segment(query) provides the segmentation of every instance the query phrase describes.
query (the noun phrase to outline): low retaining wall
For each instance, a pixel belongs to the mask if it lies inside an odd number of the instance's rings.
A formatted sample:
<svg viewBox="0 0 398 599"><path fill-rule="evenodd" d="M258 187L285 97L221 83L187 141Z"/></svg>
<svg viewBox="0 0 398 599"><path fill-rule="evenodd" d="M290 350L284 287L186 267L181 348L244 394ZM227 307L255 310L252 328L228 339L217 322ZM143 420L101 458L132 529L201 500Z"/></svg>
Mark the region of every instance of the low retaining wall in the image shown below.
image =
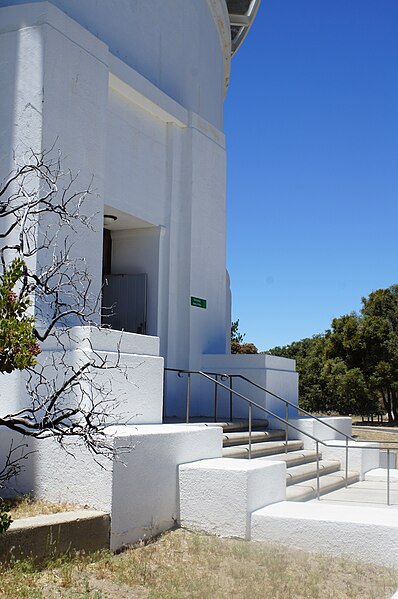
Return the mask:
<svg viewBox="0 0 398 599"><path fill-rule="evenodd" d="M282 502L260 509L252 514L251 540L286 545L292 548L345 557L352 559L389 567L398 567L398 523L394 516L395 509L355 506L336 506L328 504Z"/></svg>
<svg viewBox="0 0 398 599"><path fill-rule="evenodd" d="M7 532L0 537L0 559L7 562L12 558L21 559L30 557L37 560L52 556L56 556L72 550L82 550L89 552L109 548L110 540L110 518L109 514L92 510L80 510L47 515L43 515L16 520L11 525Z"/></svg>

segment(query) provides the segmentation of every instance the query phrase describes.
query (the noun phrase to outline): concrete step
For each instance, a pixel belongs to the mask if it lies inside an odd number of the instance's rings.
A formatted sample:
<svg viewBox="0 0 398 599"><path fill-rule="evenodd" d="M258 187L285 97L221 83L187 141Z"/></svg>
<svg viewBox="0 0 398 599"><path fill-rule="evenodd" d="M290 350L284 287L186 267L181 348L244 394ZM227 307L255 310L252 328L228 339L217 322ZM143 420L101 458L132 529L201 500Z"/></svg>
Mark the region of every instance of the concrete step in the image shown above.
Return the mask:
<svg viewBox="0 0 398 599"><path fill-rule="evenodd" d="M223 427L224 432L233 432L248 431L248 420L241 420L237 421L232 421L218 422L214 424L216 424ZM269 423L267 419L260 420L252 420L252 430L259 430L263 431L268 428Z"/></svg>
<svg viewBox="0 0 398 599"><path fill-rule="evenodd" d="M316 460L316 451L312 450L306 450L302 449L297 451L289 451L288 453L284 453L273 455L265 456L256 459L262 460L277 461L284 461L288 470L292 467L313 462ZM322 458L321 452L319 455L320 459Z"/></svg>
<svg viewBox="0 0 398 599"><path fill-rule="evenodd" d="M261 430L253 430L251 435L252 439L252 443L264 442L274 440L285 440L285 432L281 430ZM225 432L223 436L223 447L229 447L235 445L239 445L248 444L249 440L249 431L241 431L239 432Z"/></svg>
<svg viewBox="0 0 398 599"><path fill-rule="evenodd" d="M221 420L215 421L212 417L201 416L199 417L191 417L188 424L194 426L201 425L211 427L217 426L222 427L225 432L242 431L248 431L248 420L233 420L235 421ZM259 420L257 419L252 421L252 430L264 430L268 428L269 423L267 419L263 419ZM164 419L164 424L187 424L184 418L178 417L168 417Z"/></svg>
<svg viewBox="0 0 398 599"><path fill-rule="evenodd" d="M309 500L317 497L317 478L313 478L304 482L295 484L287 488L286 499L288 501L300 502ZM332 474L327 474L324 476L320 477L320 494L323 495L343 487L345 486L345 472L340 471ZM358 481L359 481L359 474L356 472L348 472L348 485Z"/></svg>
<svg viewBox="0 0 398 599"><path fill-rule="evenodd" d="M281 441L270 441L266 442L261 442L252 444L252 449L251 453L252 457L269 456L285 452L285 442ZM225 447L223 449L223 457L232 458L249 458L249 445L235 445L237 446ZM303 441L292 440L294 441L288 441L287 447L288 451L295 451L303 449Z"/></svg>
<svg viewBox="0 0 398 599"><path fill-rule="evenodd" d="M291 467L287 470L286 477L286 484L289 486L315 478L317 473L317 466L316 461L314 462ZM319 470L320 476L323 476L340 471L341 465L339 461L333 461L319 460Z"/></svg>

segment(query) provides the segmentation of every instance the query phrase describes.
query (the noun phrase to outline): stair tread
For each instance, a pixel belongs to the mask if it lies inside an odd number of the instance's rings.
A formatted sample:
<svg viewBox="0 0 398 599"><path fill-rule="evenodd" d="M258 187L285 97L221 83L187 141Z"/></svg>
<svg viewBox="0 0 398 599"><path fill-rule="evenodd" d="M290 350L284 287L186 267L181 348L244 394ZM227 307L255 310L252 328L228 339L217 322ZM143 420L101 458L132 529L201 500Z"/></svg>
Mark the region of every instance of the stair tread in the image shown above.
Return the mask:
<svg viewBox="0 0 398 599"><path fill-rule="evenodd" d="M285 441L268 441L266 442L260 442L252 445L252 456L276 454L285 451ZM223 448L223 457L229 457L244 458L248 457L249 451L249 447L248 443L243 445L239 445ZM302 449L303 445L302 441L291 440L293 441L288 441L287 447L288 451Z"/></svg>
<svg viewBox="0 0 398 599"><path fill-rule="evenodd" d="M254 430L251 434L252 439L252 443L257 443L262 441L273 440L281 440L285 438L285 432L281 430ZM226 448L226 446L236 445L247 444L249 440L249 431L237 431L235 432L224 432L223 437L223 444Z"/></svg>
<svg viewBox="0 0 398 599"><path fill-rule="evenodd" d="M286 473L286 480L288 485L298 484L307 480L311 480L315 476L316 478L317 466L316 459L312 462L295 466L288 469ZM319 470L320 476L324 476L328 474L340 471L341 465L339 461L329 460L319 460Z"/></svg>
<svg viewBox="0 0 398 599"><path fill-rule="evenodd" d="M297 483L288 487L286 491L286 497L287 501L304 501L315 498L317 494L317 480L316 477L303 482ZM340 471L322 476L319 480L320 486L320 493L323 494L327 493L342 487L345 485L345 471L340 470ZM348 484L351 484L359 480L359 474L356 472L348 472Z"/></svg>
<svg viewBox="0 0 398 599"><path fill-rule="evenodd" d="M223 427L224 432L235 432L248 431L248 420L244 420L240 421L228 421L215 423ZM263 430L267 429L269 424L268 420L252 420L252 431L257 429Z"/></svg>
<svg viewBox="0 0 398 599"><path fill-rule="evenodd" d="M302 450L290 451L287 453L283 453L272 455L255 458L260 460L275 461L284 461L288 469L295 466L312 462L316 460L316 451L312 450L308 450L300 449ZM322 458L321 453L319 453L320 459Z"/></svg>

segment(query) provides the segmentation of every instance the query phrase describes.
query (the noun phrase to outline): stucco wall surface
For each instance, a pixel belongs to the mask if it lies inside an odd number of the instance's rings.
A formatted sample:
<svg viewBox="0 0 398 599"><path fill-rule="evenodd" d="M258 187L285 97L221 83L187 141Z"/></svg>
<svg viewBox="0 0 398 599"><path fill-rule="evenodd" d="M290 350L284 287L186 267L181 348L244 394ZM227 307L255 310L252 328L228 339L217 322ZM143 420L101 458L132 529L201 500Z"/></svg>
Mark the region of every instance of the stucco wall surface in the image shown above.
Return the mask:
<svg viewBox="0 0 398 599"><path fill-rule="evenodd" d="M348 467L349 471L359 472L361 480L364 480L365 475L368 471L379 467L380 461L380 451L378 448L379 443L373 443L349 442L348 459ZM336 460L340 461L343 470L346 466L346 442L337 440L335 441L326 441L324 445L320 445L320 449L323 459L328 460ZM366 448L370 446L375 449Z"/></svg>
<svg viewBox="0 0 398 599"><path fill-rule="evenodd" d="M346 557L379 565L396 567L398 563L398 523L392 516L390 509L347 506L320 505L290 502L282 502L259 510L252 515L252 540L275 543L299 549Z"/></svg>
<svg viewBox="0 0 398 599"><path fill-rule="evenodd" d="M93 457L81 443L66 438L64 450L54 439L42 440L30 444L32 453L24 464L24 473L17 479L16 488L22 492L32 492L37 496L53 502L65 501L80 506L87 506L109 513L111 517L111 549L115 550L126 544L150 537L179 523L178 466L184 463L222 456L222 427L209 428L180 425L139 425L108 427L106 440L113 453Z"/></svg>
<svg viewBox="0 0 398 599"><path fill-rule="evenodd" d="M180 495L181 525L190 528L203 530L209 533L225 537L236 537L246 539L250 539L250 525L252 512L263 506L279 501L283 501L286 497L286 465L281 462L266 462L222 458L218 459L206 460L179 466L179 485Z"/></svg>
<svg viewBox="0 0 398 599"><path fill-rule="evenodd" d="M115 549L129 543L152 536L180 522L178 482L178 466L184 463L220 457L222 452L222 427L205 428L180 425L162 425L158 426L118 427L109 431L115 435L115 446L119 451L120 459L114 462L113 472L111 549ZM133 447L131 451L124 453L123 449L126 445Z"/></svg>
<svg viewBox="0 0 398 599"><path fill-rule="evenodd" d="M83 190L93 181L93 195L87 199L87 211L92 217L92 230L80 231L74 240L72 255L81 260L90 275L93 300L99 295L102 282L102 235L104 206L117 214L113 256L115 272L148 273L148 331L161 339L160 352L171 366L199 368L202 352L223 353L226 347L225 330L230 316L226 293L225 250L225 142L220 119L207 116L207 102L212 103L212 115L222 112L223 96L219 92L223 78L220 74L221 55L219 35L207 2L188 3L177 0L167 4L159 2L119 2L128 12L123 28L134 15L133 29L129 28L128 40L134 46L140 39L131 33L138 24L143 33L150 26L146 20L150 16L157 31L164 30L164 44L171 44L181 60L190 65L206 90L206 99L202 95L199 108L171 93L168 86L132 68L131 63L121 51L116 58L99 28L91 27L91 19L98 19L111 31L120 14L114 9L110 19L108 2L100 2L96 10L90 10L88 3L70 1L21 3L1 1L0 32L2 89L0 93L1 120L6 124L4 143L0 151L1 177L13 167L13 152L22 161L29 147L39 152L55 146L54 152L62 151L63 168L79 174L74 189ZM171 77L182 78L190 94L193 89L184 67L172 59L161 67ZM204 297L207 302L206 310L190 306L190 296ZM179 17L173 20L174 36L167 36L171 13ZM198 32L207 41L198 49L196 45ZM147 39L140 47L145 60ZM184 43L191 47L186 53ZM62 70L58 66L62 55Z"/></svg>
<svg viewBox="0 0 398 599"><path fill-rule="evenodd" d="M319 420L306 416L300 418L291 420L296 429L290 428L289 435L290 439L299 439L303 441L305 449L314 449L315 442L308 435L314 437L320 441L331 440L345 440L345 436L352 436L352 417L321 417Z"/></svg>
<svg viewBox="0 0 398 599"><path fill-rule="evenodd" d="M199 114L221 129L223 117L223 102L225 87L225 55L219 33L207 0L197 0L190 2L183 0L148 0L144 2L137 0L52 0L51 4L65 13L109 47L110 52L140 73L155 85L186 108ZM37 0L0 0L0 7L12 6L27 13L35 9L28 6L33 3L41 8L48 4ZM228 22L226 21L225 34L229 34Z"/></svg>
<svg viewBox="0 0 398 599"><path fill-rule="evenodd" d="M42 386L42 392L48 394L53 393L53 389L60 389L73 373L83 366L90 363L97 364L100 368L89 368L85 377L80 379L81 389L75 386L75 392L68 401L92 401L94 406L105 412L105 419L109 424L122 423L161 423L163 404L163 358L159 356L159 338L90 327L74 327L58 331L57 338L49 337L42 347L38 362L46 382L46 387ZM26 372L17 371L10 374L2 374L0 387L1 413L14 413L32 403L32 395L27 393L26 384L28 376ZM58 405L69 398L66 392L59 400Z"/></svg>
<svg viewBox="0 0 398 599"><path fill-rule="evenodd" d="M255 383L296 405L298 401L298 374L295 369L295 360L266 355L206 354L202 356L202 370L244 376ZM233 389L281 417L285 418L285 404L280 400L247 382L242 379L233 378ZM206 413L210 417L214 411L213 402L214 392L209 382L203 382L194 401L193 413ZM237 418L247 418L248 412L248 403L236 395L233 400L233 416ZM229 418L229 393L224 390L219 390L219 414ZM269 416L260 410L253 408L253 417L260 419L269 418ZM298 412L293 408L289 408L289 417L294 418ZM281 424L276 420L272 424L272 428L281 428ZM229 379L222 381L225 385L229 387Z"/></svg>

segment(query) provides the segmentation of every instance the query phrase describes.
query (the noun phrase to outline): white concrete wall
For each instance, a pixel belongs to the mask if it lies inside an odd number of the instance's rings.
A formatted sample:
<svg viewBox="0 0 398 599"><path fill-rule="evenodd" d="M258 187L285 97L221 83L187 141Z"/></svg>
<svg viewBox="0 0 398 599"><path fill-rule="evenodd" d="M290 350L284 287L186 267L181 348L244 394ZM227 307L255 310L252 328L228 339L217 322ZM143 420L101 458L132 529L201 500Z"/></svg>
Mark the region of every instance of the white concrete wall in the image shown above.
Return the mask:
<svg viewBox="0 0 398 599"><path fill-rule="evenodd" d="M41 110L43 99L43 79L44 45L43 33L40 26L21 29L9 22L2 10L0 22L0 50L2 58L0 66L0 72L2 84L0 90L0 111L2 127L2 141L0 149L0 178L7 176L12 168L14 150L19 155L28 148L41 148L42 120Z"/></svg>
<svg viewBox="0 0 398 599"><path fill-rule="evenodd" d="M71 359L75 365L85 362L89 359L106 361L107 368L98 371L92 370L92 376L95 384L103 386L104 392L110 393L107 402L107 412L110 423L135 424L154 424L162 422L163 395L163 358L159 356L159 338L103 329L99 330L92 327L76 327L78 335L76 346L71 348ZM42 356L45 360L45 351Z"/></svg>
<svg viewBox="0 0 398 599"><path fill-rule="evenodd" d="M93 195L86 202L86 211L93 216L93 230L78 232L71 254L84 261L91 278L93 299L99 294L101 283L102 216L105 206L118 215L115 236L116 267L130 272L139 268L149 273L149 332L161 336L161 354L167 356L168 365L199 368L202 352L223 353L226 348L225 328L229 326L229 302L226 296L225 247L225 140L221 130L224 89L224 50L220 38L220 23L226 15L224 2L220 2L221 19L214 23L216 0L187 3L176 0L172 2L124 3L120 0L120 13L104 2L91 11L89 2L83 5L72 0L20 4L11 0L0 3L0 41L5 58L1 68L4 76L0 104L2 121L15 124L8 130L5 151L1 150L2 176L11 170L11 155L17 144L21 146L20 157L27 146L39 150L55 146L54 153L61 149L65 168L79 174L74 189L85 189L93 177ZM137 257L121 257L121 227L130 231L135 240L127 250ZM159 71L159 44L149 42L148 30L162 32L162 64ZM190 306L191 295L207 299L206 311ZM140 63L140 73L130 67ZM156 226L156 233L144 230ZM62 70L58 67L62 55Z"/></svg>
<svg viewBox="0 0 398 599"><path fill-rule="evenodd" d="M105 412L105 420L110 424L120 423L149 424L161 423L163 404L163 358L159 356L159 340L153 337L89 327L76 327L71 329L57 341L51 337L43 344L42 351L38 358L39 364L44 367L44 375L48 383L48 388L42 387L42 394L50 392L51 388L58 389L81 366L92 361L99 363L103 359L107 366L101 370L89 368L87 378L82 379L82 387L86 388L89 377L94 383L87 391L87 396L91 396L93 402ZM10 414L31 404L32 398L26 392L27 373L20 371L1 375L0 396L1 415ZM59 399L59 405L66 401L79 401L79 394L77 397L65 395Z"/></svg>
<svg viewBox="0 0 398 599"><path fill-rule="evenodd" d="M191 2L184 0L146 0L143 4L142 0L83 0L51 0L53 4L107 45L112 53L141 74L169 96L222 129L225 82L229 64L224 65L228 53L222 47L229 35L228 16L221 0L217 0L221 24L215 22L207 0ZM34 7L28 7L29 2L37 3L42 11L45 3L34 0L0 0L0 6L25 5L19 9L28 17ZM220 33L223 29L225 39L220 39Z"/></svg>
<svg viewBox="0 0 398 599"><path fill-rule="evenodd" d="M153 425L110 427L107 432L107 440L114 453L95 457L77 441L65 440L65 450L54 440L41 440L30 444L33 451L25 465L24 474L16 481L12 481L17 491L32 492L37 496L52 502L64 501L83 506L88 506L111 514L111 549L116 550L126 544L153 536L179 523L178 465L185 463L222 456L222 430L218 427L209 428L178 425Z"/></svg>
<svg viewBox="0 0 398 599"><path fill-rule="evenodd" d="M114 463L112 510L112 536L111 547L115 549L132 542L152 536L179 523L180 519L178 484L178 466L183 463L222 456L222 431L220 427L198 427L179 425L164 425L160 426L118 427L115 432L116 436L115 446L120 449L120 459ZM127 453L123 453L123 447L130 444L135 448Z"/></svg>
<svg viewBox="0 0 398 599"><path fill-rule="evenodd" d="M207 354L202 357L202 370L223 373L241 375L246 377L264 388L297 405L298 401L298 375L295 369L295 360L260 354L254 355L233 354L229 355L217 355ZM233 389L281 417L285 418L285 404L281 401L244 381L236 378L233 382ZM211 383L205 382L193 401L193 413L203 410L207 412L209 416L214 413L213 403L214 393ZM233 400L233 417L247 418L248 412L247 402L236 396ZM229 413L229 392L219 391L219 414L228 417ZM268 415L257 409L253 409L253 418L266 418L271 420ZM294 408L290 408L289 417L293 418L298 414ZM282 425L276 420L271 424L275 428L281 428ZM229 387L229 380L225 380L224 384Z"/></svg>
<svg viewBox="0 0 398 599"><path fill-rule="evenodd" d="M155 319L155 306L150 307L152 323L157 322L156 332L152 326L151 331L161 337L161 351L170 366L199 368L202 352L224 352L226 347L225 331L229 317L229 302L225 292L226 281L225 264L225 142L223 134L196 115L189 113L168 99L152 86L147 86L131 69L117 61L111 60L111 67L116 74L110 78L110 100L108 118L109 159L107 160L108 176L106 203L119 220L110 227L114 239L116 268L126 270L126 259L122 260L118 248L127 243L127 237L137 235L137 243L130 249L138 257L130 259L133 264L156 270L156 258L159 264L157 295L157 314ZM144 228L151 226L160 227L158 256L154 256L152 247L149 255L144 247L146 258L138 247L138 240L152 234ZM206 311L190 306L190 296L204 297L208 303Z"/></svg>
<svg viewBox="0 0 398 599"><path fill-rule="evenodd" d="M69 256L84 260L86 269L92 273L92 290L93 302L99 294L101 285L101 254L96 246L102 224L102 204L98 200L97 193L102 195L104 150L103 138L96 122L104 120L108 82L108 70L104 62L106 47L93 37L88 40L81 33L75 24L47 4L39 5L34 10L12 7L1 10L0 29L4 52L5 62L17 63L11 72L14 79L7 88L16 112L11 116L4 107L5 112L1 114L1 120L11 117L13 126L3 152L1 178L14 167L9 157L15 152L16 162L24 161L26 152L31 150L38 152L57 146L50 158L56 157L61 147L64 158L63 170L70 168L75 175L80 173L70 192L88 189L94 176L96 195L87 198L84 208L87 214L92 215L92 230L81 226L80 234L85 243L84 253L79 244L74 244ZM47 253L42 251L37 257L39 267L52 259L53 245ZM41 219L38 229L38 245L45 231L48 221ZM62 70L59 69L59 56L62 56ZM57 183L62 188L62 180ZM71 324L76 322L71 317ZM38 311L35 316L40 319Z"/></svg>
<svg viewBox="0 0 398 599"><path fill-rule="evenodd" d="M12 101L0 99L1 117L15 125L7 130L9 146L1 157L7 173L15 140L25 148L32 145L39 150L54 145L63 152L64 167L80 173L74 188L84 190L93 176L94 194L87 200L86 211L93 215L93 230L77 233L72 254L84 261L91 278L93 298L99 295L102 276L102 218L105 207L119 217L113 227L115 267L119 272L149 272L149 332L161 337L161 353L170 367L219 369L248 374L261 384L293 402L297 402L297 377L293 364L272 357L250 356L227 356L228 344L226 333L230 323L230 300L227 290L225 232L226 158L222 119L225 78L225 41L221 29L227 16L224 0L200 0L196 2L151 0L143 4L135 0L96 3L61 0L22 3L18 1L1 0L0 38L6 65L2 67L7 85L2 88L13 95ZM191 295L207 300L206 309L190 306ZM267 407L280 411L280 403L268 397ZM179 400L177 390L170 398L172 411ZM246 414L246 407L237 403L237 416ZM196 411L203 414L209 409L205 401ZM252 399L265 401L260 391Z"/></svg>
<svg viewBox="0 0 398 599"><path fill-rule="evenodd" d="M348 447L348 470L352 472L358 472L361 480L365 480L365 474L370 470L378 468L380 463L380 452L378 449L379 443L363 443L359 442L349 442ZM344 471L346 467L346 445L345 441L334 440L332 441L326 441L325 444L320 445L320 450L322 453L322 458L326 460L336 460L340 461L341 467Z"/></svg>
<svg viewBox="0 0 398 599"><path fill-rule="evenodd" d="M313 418L306 417L291 421L300 430L300 432L290 427L289 438L303 441L305 449L315 449L316 443L309 435L320 441L319 446L319 450L322 454L323 460L335 460L339 461L343 470L345 470L346 464L346 436L352 436L352 421L351 417L338 417L323 417L319 421ZM370 442L364 443L348 440L348 465L349 471L358 472L362 481L366 472L379 467L381 458L381 452L377 449L379 444ZM367 449L367 445L375 449ZM334 429L330 428L331 425Z"/></svg>
<svg viewBox="0 0 398 599"><path fill-rule="evenodd" d="M106 126L106 168L105 203L127 214L132 214L136 217L155 225L164 224L167 166L167 124L149 113L118 90L113 88L111 79L109 91Z"/></svg>
<svg viewBox="0 0 398 599"><path fill-rule="evenodd" d="M398 525L390 508L382 508L350 506L335 506L328 504L282 502L259 510L252 515L252 540L273 543L307 551L327 554L385 566L398 567Z"/></svg>
<svg viewBox="0 0 398 599"><path fill-rule="evenodd" d="M269 504L286 500L286 464L279 462L222 458L200 461L179 466L180 505L181 509L181 526L201 530L224 537L235 537L249 540L251 531L251 516L254 511Z"/></svg>
<svg viewBox="0 0 398 599"><path fill-rule="evenodd" d="M292 423L296 428L290 428L289 435L290 439L299 439L303 441L305 449L313 449L315 444L309 435L320 441L331 440L345 440L346 436L352 436L352 417L342 417L334 416L332 417L321 417L320 421L310 417L302 417L298 419L293 419Z"/></svg>

